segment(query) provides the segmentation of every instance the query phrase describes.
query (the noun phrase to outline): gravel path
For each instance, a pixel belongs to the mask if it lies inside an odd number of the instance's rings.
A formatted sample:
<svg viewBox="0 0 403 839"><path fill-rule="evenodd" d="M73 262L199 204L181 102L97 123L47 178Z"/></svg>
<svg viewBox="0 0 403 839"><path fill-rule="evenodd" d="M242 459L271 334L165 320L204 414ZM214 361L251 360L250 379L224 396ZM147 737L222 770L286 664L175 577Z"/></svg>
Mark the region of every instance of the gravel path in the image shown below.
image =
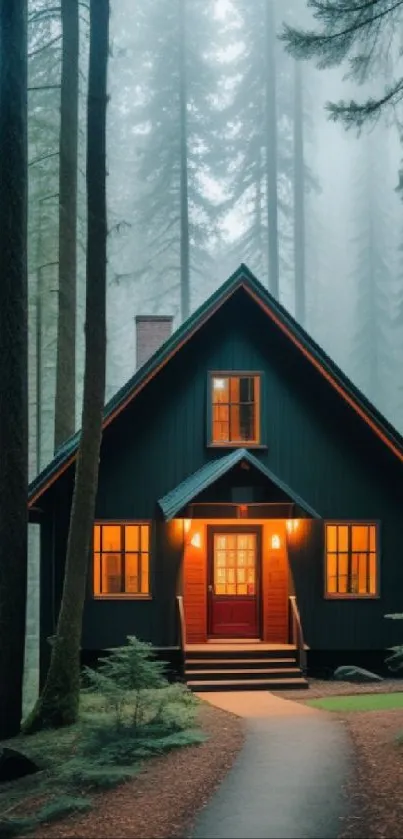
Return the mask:
<svg viewBox="0 0 403 839"><path fill-rule="evenodd" d="M140 775L134 780L115 789L96 796L93 809L88 814L41 827L35 835L39 839L72 837L106 839L118 837L122 839L178 839L185 836L188 826L195 813L210 797L216 787L232 765L244 741L244 721L234 715L203 704L199 712L199 722L210 739L200 745L179 749L163 757L148 761Z"/></svg>

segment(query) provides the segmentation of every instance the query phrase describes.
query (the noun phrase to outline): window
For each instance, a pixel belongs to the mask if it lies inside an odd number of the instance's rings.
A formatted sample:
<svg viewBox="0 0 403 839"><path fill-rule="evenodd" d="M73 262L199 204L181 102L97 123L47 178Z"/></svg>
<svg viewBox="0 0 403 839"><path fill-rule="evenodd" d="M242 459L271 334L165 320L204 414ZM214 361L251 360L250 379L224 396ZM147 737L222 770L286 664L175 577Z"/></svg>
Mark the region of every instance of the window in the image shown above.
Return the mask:
<svg viewBox="0 0 403 839"><path fill-rule="evenodd" d="M378 591L378 571L377 567L378 547L378 533L376 524L356 523L352 524L326 524L326 594L330 597L355 597L376 596Z"/></svg>
<svg viewBox="0 0 403 839"><path fill-rule="evenodd" d="M212 444L220 445L231 444L258 444L260 440L260 375L229 375L213 374L211 378L212 421L211 438Z"/></svg>
<svg viewBox="0 0 403 839"><path fill-rule="evenodd" d="M149 594L150 525L146 523L131 523L98 523L94 524L93 541L94 563L94 595L103 597L114 596L140 596Z"/></svg>
<svg viewBox="0 0 403 839"><path fill-rule="evenodd" d="M252 533L234 534L214 534L214 595L256 595L256 534Z"/></svg>

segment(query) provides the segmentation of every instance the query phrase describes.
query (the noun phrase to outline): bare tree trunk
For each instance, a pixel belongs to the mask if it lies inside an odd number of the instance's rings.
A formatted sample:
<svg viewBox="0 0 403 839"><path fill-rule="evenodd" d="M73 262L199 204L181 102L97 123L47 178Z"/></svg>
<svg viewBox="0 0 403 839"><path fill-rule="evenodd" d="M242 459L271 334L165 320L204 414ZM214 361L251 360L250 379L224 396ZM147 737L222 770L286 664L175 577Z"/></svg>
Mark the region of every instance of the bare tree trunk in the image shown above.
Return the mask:
<svg viewBox="0 0 403 839"><path fill-rule="evenodd" d="M76 263L77 189L78 121L79 61L79 11L78 0L61 0L61 13L63 37L62 69L61 76L61 105L59 179L59 302L56 377L55 422L55 451L75 432L76 355Z"/></svg>
<svg viewBox="0 0 403 839"><path fill-rule="evenodd" d="M265 5L266 59L266 164L267 186L267 215L268 237L268 289L275 298L279 298L279 259L278 236L278 198L277 175L278 166L277 153L277 121L275 43L276 45L274 0L266 0Z"/></svg>
<svg viewBox="0 0 403 839"><path fill-rule="evenodd" d="M106 125L109 0L90 0L90 47L87 150L87 268L86 319L86 347L81 439L78 454L70 524L62 600L48 674L42 695L26 725L27 732L43 727L56 727L71 724L77 719L79 702L80 674L80 649L88 560L95 509L105 387L106 327L106 249L107 230L106 209L106 158L105 131Z"/></svg>
<svg viewBox="0 0 403 839"><path fill-rule="evenodd" d="M301 325L305 325L306 314L305 271L305 179L303 117L302 62L294 60L294 261L295 283L295 311L296 319Z"/></svg>
<svg viewBox="0 0 403 839"><path fill-rule="evenodd" d="M189 215L188 192L188 151L187 128L187 84L186 61L186 0L179 0L180 30L180 66L179 70L180 98L180 220L180 243L181 307L181 320L183 321L190 315L190 268L189 245Z"/></svg>
<svg viewBox="0 0 403 839"><path fill-rule="evenodd" d="M1 365L0 384L0 739L18 734L21 722L26 610L27 565L28 425L27 365L28 361L27 322L27 0L0 0L0 240L0 361Z"/></svg>

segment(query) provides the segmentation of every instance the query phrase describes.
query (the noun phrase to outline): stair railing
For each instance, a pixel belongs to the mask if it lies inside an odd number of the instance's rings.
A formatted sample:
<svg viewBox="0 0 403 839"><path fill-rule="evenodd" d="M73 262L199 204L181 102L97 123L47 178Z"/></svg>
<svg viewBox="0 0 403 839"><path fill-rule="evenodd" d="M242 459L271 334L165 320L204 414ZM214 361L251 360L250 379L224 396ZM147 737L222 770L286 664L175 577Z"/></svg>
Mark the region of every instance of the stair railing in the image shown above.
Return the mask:
<svg viewBox="0 0 403 839"><path fill-rule="evenodd" d="M186 644L186 628L184 608L184 601L182 595L177 595L178 622L179 632L179 644L180 648L183 653L185 652Z"/></svg>
<svg viewBox="0 0 403 839"><path fill-rule="evenodd" d="M296 647L299 667L304 674L306 673L307 667L306 645L305 645L301 619L295 595L289 595L291 626L291 643Z"/></svg>

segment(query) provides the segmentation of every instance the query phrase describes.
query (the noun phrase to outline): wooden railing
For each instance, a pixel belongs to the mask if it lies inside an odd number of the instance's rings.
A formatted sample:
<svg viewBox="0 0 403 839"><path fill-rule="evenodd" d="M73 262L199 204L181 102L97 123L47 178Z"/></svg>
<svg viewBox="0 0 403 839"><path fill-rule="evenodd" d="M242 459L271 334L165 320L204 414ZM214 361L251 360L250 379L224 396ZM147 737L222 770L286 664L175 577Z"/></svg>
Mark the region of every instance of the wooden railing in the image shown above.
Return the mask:
<svg viewBox="0 0 403 839"><path fill-rule="evenodd" d="M298 662L302 672L305 673L307 668L306 646L304 640L302 625L299 611L295 594L289 596L290 610L290 625L291 643L297 647Z"/></svg>
<svg viewBox="0 0 403 839"><path fill-rule="evenodd" d="M183 653L186 647L186 629L184 607L184 601L182 595L177 595L178 620L179 632L179 645Z"/></svg>

